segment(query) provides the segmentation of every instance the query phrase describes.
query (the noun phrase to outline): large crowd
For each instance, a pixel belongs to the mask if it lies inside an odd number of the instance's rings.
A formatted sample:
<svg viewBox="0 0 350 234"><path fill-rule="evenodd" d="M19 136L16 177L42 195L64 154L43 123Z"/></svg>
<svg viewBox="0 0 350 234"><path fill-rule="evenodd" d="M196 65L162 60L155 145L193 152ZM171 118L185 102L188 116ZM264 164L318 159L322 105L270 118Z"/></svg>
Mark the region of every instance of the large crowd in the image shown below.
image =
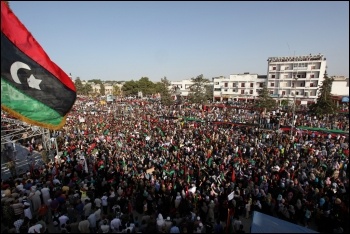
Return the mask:
<svg viewBox="0 0 350 234"><path fill-rule="evenodd" d="M205 109L203 105L175 105L167 107L157 102L124 102L107 104L94 100L89 102L79 100L67 118L66 126L52 134L57 141L59 154L39 168L32 168L25 173L1 182L2 223L10 233L48 233L50 224L56 232L71 233L244 233L241 219L250 218L254 210L307 227L314 223L318 232L348 232L349 208L349 135L314 132L293 129L292 133L278 130L282 126L308 126L349 131L349 113L319 118L311 114L295 114L293 123L292 113L279 110L263 113L248 109L211 107ZM39 142L29 140L22 143L25 147L38 150Z"/></svg>

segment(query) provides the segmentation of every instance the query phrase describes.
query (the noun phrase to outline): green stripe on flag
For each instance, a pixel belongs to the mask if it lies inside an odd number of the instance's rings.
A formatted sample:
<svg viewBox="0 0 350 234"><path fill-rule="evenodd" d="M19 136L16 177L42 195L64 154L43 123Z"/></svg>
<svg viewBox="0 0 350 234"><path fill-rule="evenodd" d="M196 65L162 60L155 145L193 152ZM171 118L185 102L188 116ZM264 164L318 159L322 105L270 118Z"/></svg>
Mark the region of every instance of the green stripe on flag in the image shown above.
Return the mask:
<svg viewBox="0 0 350 234"><path fill-rule="evenodd" d="M1 106L13 110L19 110L19 112L11 111L11 114L18 115L14 117L22 118L20 117L27 119L28 122L32 122L37 125L43 124L56 126L60 124L65 118L56 111L38 101L31 97L24 94L18 90L1 77ZM34 110L41 110L39 111L32 111Z"/></svg>

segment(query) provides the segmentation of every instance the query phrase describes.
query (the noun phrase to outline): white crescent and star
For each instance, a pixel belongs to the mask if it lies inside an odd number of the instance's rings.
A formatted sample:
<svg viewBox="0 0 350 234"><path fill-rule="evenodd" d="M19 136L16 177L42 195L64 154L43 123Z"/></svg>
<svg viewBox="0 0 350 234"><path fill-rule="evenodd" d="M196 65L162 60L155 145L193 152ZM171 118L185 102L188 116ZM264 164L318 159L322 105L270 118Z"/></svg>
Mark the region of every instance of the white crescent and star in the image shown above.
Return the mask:
<svg viewBox="0 0 350 234"><path fill-rule="evenodd" d="M21 69L31 70L29 66L26 64L22 62L16 61L18 62L14 62L11 66L10 71L12 78L16 83L21 84L22 84L19 79L18 76L18 70ZM39 85L43 81L35 78L34 75L30 75L30 76L27 80L29 88L30 87L36 89L41 90Z"/></svg>
<svg viewBox="0 0 350 234"><path fill-rule="evenodd" d="M36 79L32 74L27 80L29 87L34 88L40 90L41 90L39 86L39 84L43 81L39 79Z"/></svg>

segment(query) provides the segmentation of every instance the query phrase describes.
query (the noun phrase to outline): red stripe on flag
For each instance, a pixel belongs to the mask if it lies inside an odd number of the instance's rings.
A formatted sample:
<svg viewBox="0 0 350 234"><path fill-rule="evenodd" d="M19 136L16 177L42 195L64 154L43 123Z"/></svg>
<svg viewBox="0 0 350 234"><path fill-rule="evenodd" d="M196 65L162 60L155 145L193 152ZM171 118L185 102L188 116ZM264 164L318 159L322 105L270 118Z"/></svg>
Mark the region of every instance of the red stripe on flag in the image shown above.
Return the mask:
<svg viewBox="0 0 350 234"><path fill-rule="evenodd" d="M14 14L4 1L1 1L1 30L12 43L14 43L17 48L27 55L36 62L43 67L58 79L66 86L73 91L77 91L73 82L64 71L55 64L48 56L41 46L27 29Z"/></svg>

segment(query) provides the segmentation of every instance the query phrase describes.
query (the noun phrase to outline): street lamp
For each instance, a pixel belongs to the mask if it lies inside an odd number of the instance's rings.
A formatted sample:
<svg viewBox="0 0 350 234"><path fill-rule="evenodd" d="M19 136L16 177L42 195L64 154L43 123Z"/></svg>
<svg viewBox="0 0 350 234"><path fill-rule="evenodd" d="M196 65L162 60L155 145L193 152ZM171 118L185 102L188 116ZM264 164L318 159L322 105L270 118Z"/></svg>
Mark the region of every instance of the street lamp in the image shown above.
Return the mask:
<svg viewBox="0 0 350 234"><path fill-rule="evenodd" d="M296 100L296 87L297 77L294 77L295 82L294 83L294 95L293 110L292 121L290 134L290 138L292 139L293 131L295 116L295 112Z"/></svg>

